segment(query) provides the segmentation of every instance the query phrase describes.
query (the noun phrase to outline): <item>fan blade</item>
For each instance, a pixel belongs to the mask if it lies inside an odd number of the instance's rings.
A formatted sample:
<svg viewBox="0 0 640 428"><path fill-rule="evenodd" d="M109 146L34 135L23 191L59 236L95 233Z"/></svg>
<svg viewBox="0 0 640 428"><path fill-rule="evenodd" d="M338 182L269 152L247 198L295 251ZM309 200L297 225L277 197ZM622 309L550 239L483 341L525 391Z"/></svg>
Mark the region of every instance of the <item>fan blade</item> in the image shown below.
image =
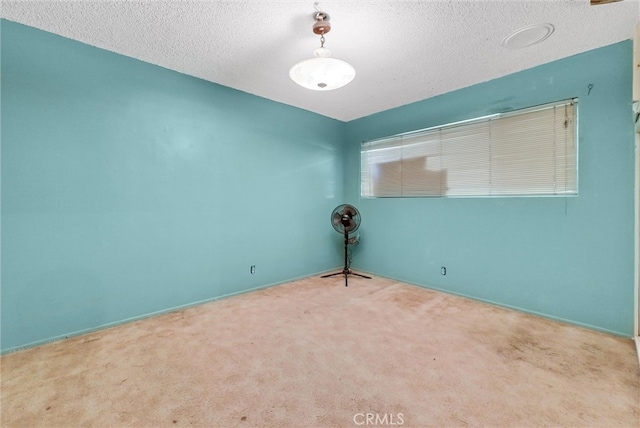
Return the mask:
<svg viewBox="0 0 640 428"><path fill-rule="evenodd" d="M351 218L355 217L357 214L357 212L354 207L348 206L346 206L343 210L343 214L345 214L349 216Z"/></svg>
<svg viewBox="0 0 640 428"><path fill-rule="evenodd" d="M335 226L342 226L342 215L339 213L335 213L332 218L332 224Z"/></svg>
<svg viewBox="0 0 640 428"><path fill-rule="evenodd" d="M357 228L357 224L355 221L351 220L350 220L348 224L344 226L345 231L348 233L356 229Z"/></svg>
<svg viewBox="0 0 640 428"><path fill-rule="evenodd" d="M622 0L591 0L590 3L591 6L606 4L620 1Z"/></svg>

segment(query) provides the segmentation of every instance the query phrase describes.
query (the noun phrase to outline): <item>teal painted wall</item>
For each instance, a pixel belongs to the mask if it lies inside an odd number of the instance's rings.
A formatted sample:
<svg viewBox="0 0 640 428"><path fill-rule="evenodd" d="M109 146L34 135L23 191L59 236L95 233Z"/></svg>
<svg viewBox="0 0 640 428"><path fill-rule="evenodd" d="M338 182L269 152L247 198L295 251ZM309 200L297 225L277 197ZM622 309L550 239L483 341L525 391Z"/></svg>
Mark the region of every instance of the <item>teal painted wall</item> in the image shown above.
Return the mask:
<svg viewBox="0 0 640 428"><path fill-rule="evenodd" d="M3 352L157 312L325 271L341 265L340 238L329 225L330 210L343 201L343 123L171 71L4 20L1 24L2 213L1 346ZM257 265L256 274L250 275L249 265Z"/></svg>
<svg viewBox="0 0 640 428"><path fill-rule="evenodd" d="M373 273L492 302L626 336L633 334L634 135L631 111L632 45L630 41L616 44L348 123L347 134L345 199L358 204L362 214L361 243L354 257L354 267ZM579 97L579 197L491 198L359 199L359 148L362 141L499 112L542 104L574 97ZM447 276L440 275L440 266L447 266Z"/></svg>

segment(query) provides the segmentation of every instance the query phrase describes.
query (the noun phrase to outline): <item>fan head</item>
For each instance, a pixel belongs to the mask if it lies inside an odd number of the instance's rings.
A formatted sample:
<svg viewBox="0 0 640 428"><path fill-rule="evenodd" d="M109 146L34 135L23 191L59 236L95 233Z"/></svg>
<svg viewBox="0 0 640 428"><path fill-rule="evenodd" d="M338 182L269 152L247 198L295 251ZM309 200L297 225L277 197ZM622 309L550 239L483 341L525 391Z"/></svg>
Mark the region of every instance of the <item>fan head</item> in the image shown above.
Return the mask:
<svg viewBox="0 0 640 428"><path fill-rule="evenodd" d="M341 234L354 232L359 228L361 220L360 219L360 214L354 206L346 204L342 204L334 209L331 215L331 223L335 230Z"/></svg>

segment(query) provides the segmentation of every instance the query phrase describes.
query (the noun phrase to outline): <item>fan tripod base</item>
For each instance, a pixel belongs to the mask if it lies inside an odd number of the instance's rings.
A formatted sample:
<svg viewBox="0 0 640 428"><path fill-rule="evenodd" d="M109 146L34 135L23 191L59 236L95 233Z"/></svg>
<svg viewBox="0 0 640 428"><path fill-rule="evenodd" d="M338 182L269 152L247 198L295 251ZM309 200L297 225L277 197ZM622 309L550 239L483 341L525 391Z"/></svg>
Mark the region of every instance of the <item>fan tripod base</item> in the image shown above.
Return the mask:
<svg viewBox="0 0 640 428"><path fill-rule="evenodd" d="M321 276L321 278L326 278L335 276L340 275L344 275L345 277L345 286L348 286L348 275L353 275L368 279L371 279L371 277L353 272L349 269L346 268L339 272Z"/></svg>

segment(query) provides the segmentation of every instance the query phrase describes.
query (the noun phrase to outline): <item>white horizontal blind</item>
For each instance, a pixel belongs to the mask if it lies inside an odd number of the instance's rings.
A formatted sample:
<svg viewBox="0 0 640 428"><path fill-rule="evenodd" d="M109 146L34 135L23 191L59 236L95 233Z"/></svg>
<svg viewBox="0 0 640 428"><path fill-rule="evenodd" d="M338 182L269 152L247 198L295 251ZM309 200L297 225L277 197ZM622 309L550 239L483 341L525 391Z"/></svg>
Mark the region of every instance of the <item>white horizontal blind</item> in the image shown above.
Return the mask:
<svg viewBox="0 0 640 428"><path fill-rule="evenodd" d="M516 195L566 195L577 194L577 99L563 102L439 127L363 143L361 150L361 193L363 197L471 196Z"/></svg>

